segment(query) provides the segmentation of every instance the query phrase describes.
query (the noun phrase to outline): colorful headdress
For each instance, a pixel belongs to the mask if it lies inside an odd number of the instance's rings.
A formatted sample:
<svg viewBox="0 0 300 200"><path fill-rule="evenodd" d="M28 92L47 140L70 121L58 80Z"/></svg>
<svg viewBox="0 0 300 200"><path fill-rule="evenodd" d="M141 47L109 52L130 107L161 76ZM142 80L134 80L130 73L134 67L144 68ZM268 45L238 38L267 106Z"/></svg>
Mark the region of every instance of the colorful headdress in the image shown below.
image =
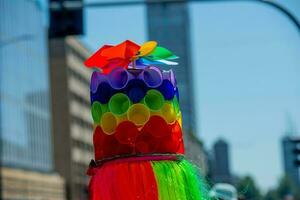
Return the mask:
<svg viewBox="0 0 300 200"><path fill-rule="evenodd" d="M136 199L153 200L157 199L166 200L177 200L204 199L195 170L184 158L184 149L182 135L182 129L178 90L176 80L172 70L164 71L153 65L164 64L177 64L171 60L177 58L171 51L159 46L153 40L140 46L128 40L115 46L106 45L101 48L84 63L88 66L100 68L102 72L95 70L92 75L90 89L92 108L92 115L94 122L94 135L93 135L95 158L88 173L93 176L90 185L91 199L96 200L105 199L132 200ZM167 194L165 190L174 190L172 194Z"/></svg>

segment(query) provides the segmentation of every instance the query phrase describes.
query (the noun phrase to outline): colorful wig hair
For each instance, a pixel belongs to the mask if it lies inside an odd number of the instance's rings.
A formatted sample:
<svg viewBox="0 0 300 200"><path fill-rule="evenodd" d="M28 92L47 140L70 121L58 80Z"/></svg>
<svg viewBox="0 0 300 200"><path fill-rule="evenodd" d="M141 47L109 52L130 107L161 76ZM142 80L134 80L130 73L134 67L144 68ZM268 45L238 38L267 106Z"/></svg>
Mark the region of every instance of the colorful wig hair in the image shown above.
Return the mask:
<svg viewBox="0 0 300 200"><path fill-rule="evenodd" d="M94 71L91 80L91 92L92 114L95 126L93 138L96 161L92 160L88 173L91 177L89 188L90 200L204 200L208 199L206 188L198 170L184 158L184 150L182 134L181 114L179 104L179 95L175 77L172 70L163 71L153 65L166 64L177 64L172 59L177 58L170 51L162 47L158 47L156 42L148 42L140 46L128 40L116 46L105 45L87 60L85 64L89 67L96 66L103 71Z"/></svg>

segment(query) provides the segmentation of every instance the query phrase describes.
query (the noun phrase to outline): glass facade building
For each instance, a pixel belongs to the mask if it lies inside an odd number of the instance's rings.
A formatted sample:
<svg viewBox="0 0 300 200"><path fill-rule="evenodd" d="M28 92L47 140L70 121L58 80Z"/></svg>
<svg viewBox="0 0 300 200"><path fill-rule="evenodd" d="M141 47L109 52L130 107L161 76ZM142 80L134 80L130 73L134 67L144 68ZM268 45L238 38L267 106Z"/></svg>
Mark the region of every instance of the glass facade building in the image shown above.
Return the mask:
<svg viewBox="0 0 300 200"><path fill-rule="evenodd" d="M299 188L300 186L300 171L299 167L295 165L296 156L294 152L294 151L297 147L297 143L293 142L296 140L298 140L300 139L299 135L298 137L294 136L284 136L281 141L282 145L283 164L285 175L287 175Z"/></svg>
<svg viewBox="0 0 300 200"><path fill-rule="evenodd" d="M1 165L9 167L43 171L47 172L53 170L51 132L51 120L49 104L49 96L48 63L47 40L47 32L45 20L46 9L43 5L47 1L27 0L1 0L0 3L0 129Z"/></svg>
<svg viewBox="0 0 300 200"><path fill-rule="evenodd" d="M152 4L147 5L148 34L149 40L154 40L158 41L159 45L166 47L176 53L180 58L178 59L179 65L172 68L176 76L180 97L180 103L183 119L183 126L184 130L196 134L195 125L194 101L193 88L191 55L190 50L191 49L190 42L190 28L189 21L188 6L186 2L178 2L180 3ZM170 68L168 65L166 69Z"/></svg>

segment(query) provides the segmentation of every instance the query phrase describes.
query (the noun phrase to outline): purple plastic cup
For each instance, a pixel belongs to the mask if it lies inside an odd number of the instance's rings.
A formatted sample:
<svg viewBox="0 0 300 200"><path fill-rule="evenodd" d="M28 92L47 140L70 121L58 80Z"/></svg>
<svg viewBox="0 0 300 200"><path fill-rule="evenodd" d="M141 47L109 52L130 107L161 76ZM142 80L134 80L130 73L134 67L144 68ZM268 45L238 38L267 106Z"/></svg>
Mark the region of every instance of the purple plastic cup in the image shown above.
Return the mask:
<svg viewBox="0 0 300 200"><path fill-rule="evenodd" d="M100 72L96 71L95 70L92 74L91 78L90 89L92 93L96 93L97 91L97 89L100 84L100 83L104 82L108 82L107 78L108 77Z"/></svg>
<svg viewBox="0 0 300 200"><path fill-rule="evenodd" d="M113 69L108 76L108 79L109 83L113 89L115 89L119 90L125 88L129 81L135 77L125 69L121 67L116 67L118 68Z"/></svg>
<svg viewBox="0 0 300 200"><path fill-rule="evenodd" d="M162 72L163 80L168 80L172 83L175 88L177 84L175 76L172 69L166 71L165 70Z"/></svg>
<svg viewBox="0 0 300 200"><path fill-rule="evenodd" d="M163 79L161 70L158 68L153 66L149 66L151 67L146 68L139 74L138 78L143 80L148 87L153 88L159 87L162 83Z"/></svg>

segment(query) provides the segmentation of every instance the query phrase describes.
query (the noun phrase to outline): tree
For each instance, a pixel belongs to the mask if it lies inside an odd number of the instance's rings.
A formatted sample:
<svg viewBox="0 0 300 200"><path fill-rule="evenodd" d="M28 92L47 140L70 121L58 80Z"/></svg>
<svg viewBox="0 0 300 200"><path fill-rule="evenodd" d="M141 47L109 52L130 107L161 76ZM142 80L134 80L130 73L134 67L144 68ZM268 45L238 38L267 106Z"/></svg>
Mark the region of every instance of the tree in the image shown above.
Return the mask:
<svg viewBox="0 0 300 200"><path fill-rule="evenodd" d="M265 195L263 199L264 200L282 200L287 199L288 196L292 196L294 200L300 200L300 192L299 192L295 183L293 183L292 179L291 179L287 176L285 176L281 178L278 185L275 189L269 190Z"/></svg>
<svg viewBox="0 0 300 200"><path fill-rule="evenodd" d="M251 176L245 176L238 182L237 187L238 193L243 196L247 200L260 200L262 199L261 194L254 180Z"/></svg>
<svg viewBox="0 0 300 200"><path fill-rule="evenodd" d="M287 195L291 195L293 196L295 200L300 200L300 193L296 185L288 176L283 176L285 177L282 177L279 183L277 190L277 194L280 199L284 199Z"/></svg>
<svg viewBox="0 0 300 200"><path fill-rule="evenodd" d="M277 191L272 189L273 190L269 190L264 196L263 200L279 200L279 198L277 194Z"/></svg>

